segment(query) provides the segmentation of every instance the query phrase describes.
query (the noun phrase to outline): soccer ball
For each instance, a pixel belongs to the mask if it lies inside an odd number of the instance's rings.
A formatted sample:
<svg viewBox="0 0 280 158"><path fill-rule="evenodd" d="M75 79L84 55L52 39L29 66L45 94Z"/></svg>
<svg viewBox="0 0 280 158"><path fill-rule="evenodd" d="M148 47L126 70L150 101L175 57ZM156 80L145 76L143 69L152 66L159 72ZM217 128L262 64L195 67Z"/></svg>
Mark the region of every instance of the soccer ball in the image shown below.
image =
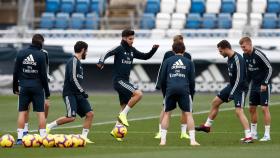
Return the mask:
<svg viewBox="0 0 280 158"><path fill-rule="evenodd" d="M72 147L83 147L87 144L86 143L85 139L80 136L82 135L72 135Z"/></svg>
<svg viewBox="0 0 280 158"><path fill-rule="evenodd" d="M53 135L49 134L42 139L42 143L44 147L54 147L55 145L55 137Z"/></svg>
<svg viewBox="0 0 280 158"><path fill-rule="evenodd" d="M67 135L57 135L55 138L55 145L56 147L67 148L72 146L72 140L71 136Z"/></svg>
<svg viewBox="0 0 280 158"><path fill-rule="evenodd" d="M32 146L35 147L40 147L42 144L42 139L40 135L36 134L34 134L35 141L33 142Z"/></svg>
<svg viewBox="0 0 280 158"><path fill-rule="evenodd" d="M15 142L14 137L13 136L9 134L7 134L3 135L0 139L0 143L1 147L8 148L14 147L13 146Z"/></svg>
<svg viewBox="0 0 280 158"><path fill-rule="evenodd" d="M23 146L26 147L32 147L33 146L33 142L35 142L36 141L34 136L29 134L24 136L23 135L22 142Z"/></svg>
<svg viewBox="0 0 280 158"><path fill-rule="evenodd" d="M125 135L127 134L127 128L123 125L116 125L113 131L115 136L118 138L122 138L126 136Z"/></svg>

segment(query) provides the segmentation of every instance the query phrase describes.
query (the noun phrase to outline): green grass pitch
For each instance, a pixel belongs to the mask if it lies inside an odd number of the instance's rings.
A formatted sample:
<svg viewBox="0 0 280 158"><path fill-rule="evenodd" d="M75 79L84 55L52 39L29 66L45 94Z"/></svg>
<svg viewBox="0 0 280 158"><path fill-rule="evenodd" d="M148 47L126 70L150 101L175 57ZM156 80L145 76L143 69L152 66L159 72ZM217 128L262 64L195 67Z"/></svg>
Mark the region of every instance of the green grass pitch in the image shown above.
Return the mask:
<svg viewBox="0 0 280 158"><path fill-rule="evenodd" d="M118 99L115 93L92 93L90 96L90 101L93 105L95 114L94 123L89 136L95 143L89 144L83 148L71 148L67 149L55 148L25 148L21 146L15 146L10 149L0 148L0 158L61 158L59 157L68 158L116 158L120 157L125 158L147 158L178 157L197 158L201 157L214 158L220 157L233 158L239 157L250 158L274 158L279 157L280 153L280 95L272 95L271 104L272 105L270 109L272 117L271 133L272 141L268 142L262 142L256 141L251 144L241 144L239 140L244 134L240 124L234 112L232 103L222 105L221 109L225 110L220 112L213 125L212 130L209 134L196 132L196 139L202 145L199 147L193 147L189 146L189 141L179 139L180 133L180 125L179 118L180 112L177 108L173 113L167 136L167 146L163 147L158 146L159 140L153 138L158 129L158 116L162 106L162 98L160 94L154 93L145 93L143 99L130 112L128 116L130 126L124 142L116 142L109 134L115 123L116 117L119 111ZM0 118L0 135L10 133L16 137L17 103L17 96L0 96ZM194 104L194 118L197 126L206 120L211 101L216 94L196 94ZM60 116L65 115L65 107L61 95L53 95L51 98L51 108L49 114L48 122L52 121ZM81 133L81 129L82 119L78 118L75 122L60 127L51 131L54 133L73 134L77 134ZM37 128L36 113L31 113L30 120L30 128L35 131ZM258 126L259 138L263 135L264 129L262 121L262 115L260 115ZM248 109L245 109L248 117ZM258 113L261 114L260 108Z"/></svg>

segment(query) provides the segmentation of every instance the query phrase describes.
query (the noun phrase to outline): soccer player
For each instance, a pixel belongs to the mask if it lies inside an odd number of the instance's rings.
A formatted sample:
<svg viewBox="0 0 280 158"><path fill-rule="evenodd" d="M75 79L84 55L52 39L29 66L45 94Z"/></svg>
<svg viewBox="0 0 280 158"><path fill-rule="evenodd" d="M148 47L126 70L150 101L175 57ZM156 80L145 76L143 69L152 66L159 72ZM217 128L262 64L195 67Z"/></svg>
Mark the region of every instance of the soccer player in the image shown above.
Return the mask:
<svg viewBox="0 0 280 158"><path fill-rule="evenodd" d="M48 53L45 49L41 49L41 52L43 52L46 58L46 69L48 77L48 81L50 81L49 70L49 60ZM26 118L24 127L23 134L24 135L28 134L29 128L29 122L28 124L29 118L29 112L30 108L28 108L28 112L26 114ZM50 104L49 99L45 99L44 105L45 111L45 117L47 120L49 108Z"/></svg>
<svg viewBox="0 0 280 158"><path fill-rule="evenodd" d="M271 83L272 67L268 59L263 52L258 49L253 47L251 39L248 37L242 37L239 42L240 46L244 53L243 56L246 62L247 70L248 74L247 78L250 83L249 94L250 94L249 98L249 102L250 106L249 108L251 119L251 130L253 139L258 139L257 130L257 122L258 118L257 111L257 105L262 105L262 110L264 117L265 132L263 138L260 139L260 141L267 141L271 140L270 135L270 128L271 118L270 114L269 107L271 88Z"/></svg>
<svg viewBox="0 0 280 158"><path fill-rule="evenodd" d="M114 64L113 79L113 83L114 89L119 93L119 99L121 107L121 112L119 113L118 120L116 124L122 123L126 126L129 126L127 119L127 115L129 111L136 103L140 101L143 95L141 91L137 89L134 85L129 82L129 78L130 72L132 68L133 60L134 58L138 59L147 60L152 57L157 50L160 45L154 45L149 53L144 53L140 52L132 46L134 39L134 31L129 29L122 30L122 39L121 44L114 49L107 52L105 56L100 58L97 67L101 69L104 67L104 63L107 58L114 55ZM112 130L111 135L115 137L118 141L122 141L122 139L117 139Z"/></svg>
<svg viewBox="0 0 280 158"><path fill-rule="evenodd" d="M93 143L88 137L89 130L90 130L94 115L93 111L88 100L88 95L82 87L81 84L84 77L83 68L80 60L85 60L87 54L88 44L82 41L77 41L74 47L75 55L68 61L66 65L65 78L63 89L63 99L65 103L66 109L66 116L61 117L57 119L49 124L47 124L47 132L49 133L54 127L68 123L73 122L75 119L77 113L81 118L85 117L82 133L82 137L86 140L87 143Z"/></svg>
<svg viewBox="0 0 280 158"><path fill-rule="evenodd" d="M44 41L43 36L39 34L35 34L32 38L32 44L26 49L20 51L17 55L14 69L13 78L13 93L19 95L19 102L18 109L19 113L18 118L18 127L17 131L18 135L17 144L22 144L23 130L25 122L28 109L30 102L32 102L33 110L37 112L39 123L39 131L42 138L46 135L46 123L44 111L44 100L49 98L50 94L49 89L46 68L46 57L41 51Z"/></svg>
<svg viewBox="0 0 280 158"><path fill-rule="evenodd" d="M187 131L187 122L185 122L186 118L184 118L184 114L182 111L181 120L181 134L180 138L183 139L189 139L189 136L186 131ZM159 132L157 133L156 134L154 138L159 139L161 138L161 123L163 118L164 110L164 100L163 102L163 106L162 110L160 114L159 125ZM167 59L175 55L175 52L173 51L167 51L164 55L164 57L162 63ZM179 42L183 42L183 36L181 35L176 35L175 37L174 35L173 42L175 43ZM191 60L191 55L189 53L185 52L184 54L183 52L183 56L188 59ZM163 98L165 98L165 88L160 89L162 90ZM192 97L193 99L194 92L190 92L190 94ZM158 76L157 83L160 82L159 79L159 75ZM160 73L161 69L161 65L160 67L160 69L159 73Z"/></svg>
<svg viewBox="0 0 280 158"><path fill-rule="evenodd" d="M196 142L195 137L194 122L192 114L192 100L189 92L193 92L195 88L195 83L194 79L195 77L194 70L194 66L192 62L188 59L182 56L185 52L185 47L183 42L177 42L172 45L173 51L177 54L169 58L163 62L162 68L159 73L160 79L156 89L165 88L165 96L164 111L163 118L161 124L161 138L160 145L166 145L166 138L168 126L169 126L170 114L171 111L176 108L176 104L177 102L184 116L184 122L187 122L189 131L190 139L190 145L195 146L200 144Z"/></svg>
<svg viewBox="0 0 280 158"><path fill-rule="evenodd" d="M246 136L242 139L243 143L250 143L254 141L252 139L248 121L246 116L243 110L245 99L245 94L247 90L248 85L246 79L246 65L244 60L241 55L235 52L231 48L231 44L226 40L222 40L216 45L221 55L225 58L227 57L228 59L227 63L230 82L226 87L219 92L217 96L213 99L211 108L210 112L206 121L203 125L196 127L197 132L198 131L210 132L210 127L212 126L213 122L217 115L219 110L220 105L225 102L230 102L232 99L234 102L236 115L241 123L243 127Z"/></svg>

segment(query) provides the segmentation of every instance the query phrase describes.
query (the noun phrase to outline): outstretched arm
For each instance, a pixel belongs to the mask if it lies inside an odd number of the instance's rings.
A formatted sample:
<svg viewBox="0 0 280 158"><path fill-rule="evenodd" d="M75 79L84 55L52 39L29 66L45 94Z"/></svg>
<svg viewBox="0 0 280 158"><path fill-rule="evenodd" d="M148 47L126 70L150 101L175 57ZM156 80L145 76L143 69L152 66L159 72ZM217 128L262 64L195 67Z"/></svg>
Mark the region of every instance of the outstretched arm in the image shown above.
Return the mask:
<svg viewBox="0 0 280 158"><path fill-rule="evenodd" d="M117 48L114 48L110 50L104 55L106 56L103 55L101 56L98 63L97 62L97 66L99 69L103 69L105 60L109 57L115 55L117 52Z"/></svg>
<svg viewBox="0 0 280 158"><path fill-rule="evenodd" d="M141 52L134 48L134 58L139 59L145 60L149 59L154 55L157 50L159 46L160 45L153 45L152 50L151 48L150 52L146 53Z"/></svg>

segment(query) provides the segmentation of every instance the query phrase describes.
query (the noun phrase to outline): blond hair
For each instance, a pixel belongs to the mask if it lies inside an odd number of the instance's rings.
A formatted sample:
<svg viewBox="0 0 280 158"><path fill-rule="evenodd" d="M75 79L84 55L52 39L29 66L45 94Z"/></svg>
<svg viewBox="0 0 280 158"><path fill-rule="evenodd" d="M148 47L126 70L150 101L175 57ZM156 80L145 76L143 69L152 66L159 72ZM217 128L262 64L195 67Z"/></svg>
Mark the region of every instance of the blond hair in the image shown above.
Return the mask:
<svg viewBox="0 0 280 158"><path fill-rule="evenodd" d="M251 38L249 37L243 37L239 40L239 44L242 45L243 43L247 43L252 44Z"/></svg>
<svg viewBox="0 0 280 158"><path fill-rule="evenodd" d="M183 42L183 36L181 35L177 35L173 37L173 41L174 43L179 42Z"/></svg>

